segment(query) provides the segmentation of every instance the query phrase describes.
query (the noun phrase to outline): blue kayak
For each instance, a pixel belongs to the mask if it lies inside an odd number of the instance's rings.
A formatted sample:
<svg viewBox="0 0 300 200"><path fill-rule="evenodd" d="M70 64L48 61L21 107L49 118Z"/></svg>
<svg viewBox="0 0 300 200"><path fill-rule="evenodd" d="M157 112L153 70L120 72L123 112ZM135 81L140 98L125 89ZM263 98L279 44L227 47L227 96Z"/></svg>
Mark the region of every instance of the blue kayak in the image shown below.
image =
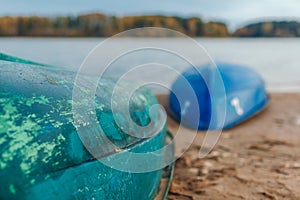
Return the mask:
<svg viewBox="0 0 300 200"><path fill-rule="evenodd" d="M265 87L264 79L254 70L248 67L232 64L219 63L216 68L210 66L192 67L182 73L182 76L176 79L172 86L172 91L170 95L170 107L174 118L180 121L184 125L191 128L200 130L215 129L225 129L230 128L242 122L261 111L267 106L269 99ZM218 101L212 101L211 91L222 91L223 88L223 92L218 92L217 98L224 99L224 109L219 109ZM217 72L221 78L222 85L221 83L214 80L214 77L209 75ZM194 113L199 109L199 115ZM194 93L196 96L196 100L193 100ZM215 116L211 115L215 112ZM220 123L217 121L223 121Z"/></svg>

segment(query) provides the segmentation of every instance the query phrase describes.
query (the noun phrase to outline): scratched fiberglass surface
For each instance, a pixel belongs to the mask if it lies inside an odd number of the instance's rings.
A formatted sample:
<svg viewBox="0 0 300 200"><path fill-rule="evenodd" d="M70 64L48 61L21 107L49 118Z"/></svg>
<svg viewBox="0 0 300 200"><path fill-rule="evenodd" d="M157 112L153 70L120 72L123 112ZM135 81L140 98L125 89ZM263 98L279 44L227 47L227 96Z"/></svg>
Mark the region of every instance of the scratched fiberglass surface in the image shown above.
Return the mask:
<svg viewBox="0 0 300 200"><path fill-rule="evenodd" d="M63 69L44 66L24 60L17 60L12 57L5 57L1 54L0 69L0 181L0 199L139 199L153 199L157 192L161 177L162 170L144 173L131 173L119 171L105 165L97 160L87 151L79 137L73 122L72 103L72 93L75 73ZM121 149L129 149L135 152L150 152L160 148L164 143L166 133L165 129L153 138L145 140L124 133L114 120L110 106L110 99L115 80L107 79L99 82L95 99L95 112L106 136ZM130 103L130 116L138 125L145 126L150 122L149 109L152 105L157 103L156 99L148 89L139 89L134 95ZM105 149L106 144L102 144L103 152L103 156L107 156ZM118 100L122 101L122 94L118 94ZM124 126L129 119L123 118ZM130 84L122 86L125 91Z"/></svg>

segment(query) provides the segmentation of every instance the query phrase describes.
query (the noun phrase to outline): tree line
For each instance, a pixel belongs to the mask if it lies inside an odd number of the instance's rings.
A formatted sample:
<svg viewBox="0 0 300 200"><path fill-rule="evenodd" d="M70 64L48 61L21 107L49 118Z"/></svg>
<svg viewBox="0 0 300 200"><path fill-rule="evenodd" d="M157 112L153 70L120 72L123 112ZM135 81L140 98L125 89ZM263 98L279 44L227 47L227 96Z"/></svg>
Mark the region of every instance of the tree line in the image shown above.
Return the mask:
<svg viewBox="0 0 300 200"><path fill-rule="evenodd" d="M237 30L236 31L233 35L233 36L244 37L300 37L300 23L296 21L273 21L275 22L269 21L271 22L262 22L251 24L248 25Z"/></svg>
<svg viewBox="0 0 300 200"><path fill-rule="evenodd" d="M37 36L44 37L108 37L118 33L129 29L145 27L162 27L172 29L186 34L192 37L225 37L229 36L227 27L224 23L216 22L203 22L200 18L194 17L190 18L186 18L171 16L127 16L123 17L109 16L99 13L93 13L95 14L90 14L75 16L44 17L33 16L21 17L12 17L8 16L0 17L0 36L24 36L33 37Z"/></svg>
<svg viewBox="0 0 300 200"><path fill-rule="evenodd" d="M183 18L185 17L155 15L151 16L126 16L122 17L110 16L99 13L93 13L84 15L74 16L42 17L34 16L26 16L12 17L8 16L0 17L0 36L11 36L15 37L19 36L32 37L108 37L129 29L145 27L163 27L178 31L192 37L300 37L300 23L296 21L274 21L254 23L240 28L233 33L229 33L226 24L219 22L205 22L197 17ZM158 35L150 32L145 36L151 36L156 37L158 36L165 37L173 35ZM138 35L142 37L146 35ZM168 34L167 32L163 34Z"/></svg>

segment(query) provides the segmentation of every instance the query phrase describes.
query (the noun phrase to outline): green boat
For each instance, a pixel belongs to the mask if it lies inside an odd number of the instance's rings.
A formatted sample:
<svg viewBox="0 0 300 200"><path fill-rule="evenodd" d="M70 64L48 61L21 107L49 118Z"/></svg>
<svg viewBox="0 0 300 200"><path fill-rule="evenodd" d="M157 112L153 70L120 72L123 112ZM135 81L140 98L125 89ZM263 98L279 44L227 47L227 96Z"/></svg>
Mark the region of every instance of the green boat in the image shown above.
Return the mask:
<svg viewBox="0 0 300 200"><path fill-rule="evenodd" d="M0 54L0 187L0 199L111 199L134 199L145 200L158 198L164 199L168 190L169 182L172 172L172 166L162 169L141 173L118 170L101 161L101 159L108 160L128 152L141 153L153 152L162 148L166 143L167 137L166 126L154 137L144 138L136 137L132 134L127 134L124 127L128 130L132 127L125 127L131 119L140 126L146 126L150 123L160 123L158 119L150 118L149 110L151 106L157 104L157 100L147 88L140 88L133 96L130 103L130 120L121 114L117 115L119 124L117 124L110 106L112 93L116 80L112 79L102 79L98 84L94 105L97 122L103 129L82 123L74 123L72 94L76 73L59 67L55 67ZM78 133L79 129L85 131L89 142L89 149L83 142L83 138ZM155 162L145 160L146 165L158 165L162 158L158 158ZM122 94L117 94L117 98L122 102ZM124 89L131 87L131 82L127 85L123 85ZM110 142L119 148L111 149ZM94 147L97 151L97 155L91 153ZM126 163L130 165L137 165L141 163ZM98 140L104 136L107 140ZM92 77L84 76L87 80ZM120 102L120 109L124 105ZM165 187L160 188L163 182Z"/></svg>

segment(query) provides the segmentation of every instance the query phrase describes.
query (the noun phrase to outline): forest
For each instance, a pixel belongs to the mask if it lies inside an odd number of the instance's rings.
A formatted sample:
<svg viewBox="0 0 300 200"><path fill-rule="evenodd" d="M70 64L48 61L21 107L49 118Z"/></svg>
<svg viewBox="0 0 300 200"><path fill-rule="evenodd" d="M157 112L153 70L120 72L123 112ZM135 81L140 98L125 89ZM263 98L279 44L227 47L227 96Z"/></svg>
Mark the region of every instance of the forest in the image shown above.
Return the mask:
<svg viewBox="0 0 300 200"><path fill-rule="evenodd" d="M74 16L41 17L35 16L17 16L19 17L6 16L0 17L0 36L5 37L90 37L108 37L129 29L145 27L163 27L178 31L192 37L300 37L300 23L296 21L277 21L261 22L247 25L238 29L232 33L229 32L226 23L212 21L205 22L200 18L196 17L184 18L185 17L155 15L151 16L126 16L122 17L110 16L99 13L93 13L84 15ZM156 35L156 33L147 33L147 35L139 35L137 36L164 37L168 37L173 35Z"/></svg>
<svg viewBox="0 0 300 200"><path fill-rule="evenodd" d="M229 36L227 28L224 23L216 22L204 22L199 18L194 17L190 18L185 18L170 16L127 16L123 17L109 16L98 13L90 14L71 17L73 16L61 17L39 17L35 16L19 17L12 17L8 16L0 17L0 36L23 36L33 37L37 36L42 37L108 37L120 32L130 29L153 26L167 28L179 31L191 37L225 37Z"/></svg>

